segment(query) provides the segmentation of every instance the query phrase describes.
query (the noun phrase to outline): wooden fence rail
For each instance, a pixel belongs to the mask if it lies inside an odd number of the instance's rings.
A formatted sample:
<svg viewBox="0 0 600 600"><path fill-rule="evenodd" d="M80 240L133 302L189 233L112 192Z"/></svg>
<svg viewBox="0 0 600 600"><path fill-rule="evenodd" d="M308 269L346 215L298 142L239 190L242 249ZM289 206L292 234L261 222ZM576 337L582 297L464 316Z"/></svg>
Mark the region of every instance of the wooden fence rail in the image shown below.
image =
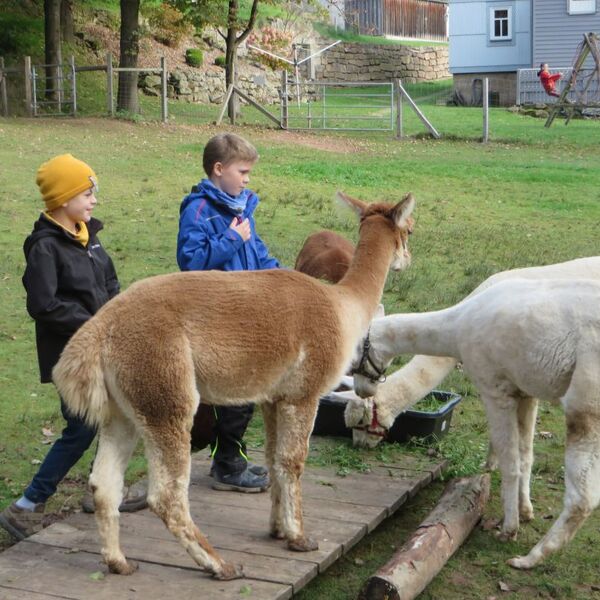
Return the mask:
<svg viewBox="0 0 600 600"><path fill-rule="evenodd" d="M373 35L387 35L400 37L441 41L447 41L448 37L447 24L447 3L440 0L345 0L346 27L356 29L360 34Z"/></svg>

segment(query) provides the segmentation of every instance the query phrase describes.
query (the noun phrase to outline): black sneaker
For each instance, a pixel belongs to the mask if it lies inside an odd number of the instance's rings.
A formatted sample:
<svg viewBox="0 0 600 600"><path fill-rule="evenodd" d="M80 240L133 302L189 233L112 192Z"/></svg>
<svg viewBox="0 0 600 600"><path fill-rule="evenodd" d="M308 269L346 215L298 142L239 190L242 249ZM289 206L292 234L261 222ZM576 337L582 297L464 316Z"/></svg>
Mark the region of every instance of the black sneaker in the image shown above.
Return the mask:
<svg viewBox="0 0 600 600"><path fill-rule="evenodd" d="M16 506L16 501L0 513L0 525L16 540L20 541L42 530L44 526L44 504L37 504L33 512Z"/></svg>
<svg viewBox="0 0 600 600"><path fill-rule="evenodd" d="M223 474L218 467L214 467L213 476L215 480L212 486L213 489L221 491L236 491L246 493L257 493L264 492L270 486L270 482L268 473L263 475L258 475L252 472L248 466L245 470L237 473Z"/></svg>

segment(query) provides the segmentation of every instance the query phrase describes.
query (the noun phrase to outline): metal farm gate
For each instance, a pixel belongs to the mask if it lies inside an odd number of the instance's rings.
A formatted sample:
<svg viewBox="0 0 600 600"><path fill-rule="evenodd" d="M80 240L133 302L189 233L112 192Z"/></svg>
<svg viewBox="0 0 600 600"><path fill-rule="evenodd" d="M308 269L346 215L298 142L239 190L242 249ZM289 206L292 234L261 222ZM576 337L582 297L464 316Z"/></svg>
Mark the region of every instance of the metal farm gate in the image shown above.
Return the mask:
<svg viewBox="0 0 600 600"><path fill-rule="evenodd" d="M408 38L441 41L448 41L447 19L448 11L448 3L444 0L345 0L345 24L347 29L353 29L361 34L370 35L387 35Z"/></svg>
<svg viewBox="0 0 600 600"><path fill-rule="evenodd" d="M280 113L281 128L292 130L309 129L357 131L393 131L395 126L394 115L394 82L373 83L369 82L344 83L317 81L301 81L297 83L284 77L282 83Z"/></svg>

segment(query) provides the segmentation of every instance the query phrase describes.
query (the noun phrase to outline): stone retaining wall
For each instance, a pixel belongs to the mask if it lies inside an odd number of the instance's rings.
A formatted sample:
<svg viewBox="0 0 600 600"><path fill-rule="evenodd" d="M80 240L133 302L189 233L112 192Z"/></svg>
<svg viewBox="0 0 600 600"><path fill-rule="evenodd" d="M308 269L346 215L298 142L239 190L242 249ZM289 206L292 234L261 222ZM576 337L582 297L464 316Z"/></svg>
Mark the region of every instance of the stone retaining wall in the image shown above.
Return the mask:
<svg viewBox="0 0 600 600"><path fill-rule="evenodd" d="M451 76L448 70L448 51L446 46L420 47L373 45L342 43L317 57L314 65L315 79L339 82L380 82L400 78L405 82L430 81ZM225 93L225 82L224 69L212 66L207 68L181 68L170 72L168 83L168 97L190 102L219 104L223 102ZM279 102L280 74L255 62L245 62L242 58L238 65L238 86L253 99L262 104L274 104ZM146 94L160 95L160 76L147 75L140 80L140 86Z"/></svg>
<svg viewBox="0 0 600 600"><path fill-rule="evenodd" d="M400 78L408 83L431 81L451 76L448 67L448 46L415 47L400 45L371 45L348 43L341 43L321 55L320 65L316 65L316 78L328 81L351 82L362 81L371 82L388 81L395 78Z"/></svg>

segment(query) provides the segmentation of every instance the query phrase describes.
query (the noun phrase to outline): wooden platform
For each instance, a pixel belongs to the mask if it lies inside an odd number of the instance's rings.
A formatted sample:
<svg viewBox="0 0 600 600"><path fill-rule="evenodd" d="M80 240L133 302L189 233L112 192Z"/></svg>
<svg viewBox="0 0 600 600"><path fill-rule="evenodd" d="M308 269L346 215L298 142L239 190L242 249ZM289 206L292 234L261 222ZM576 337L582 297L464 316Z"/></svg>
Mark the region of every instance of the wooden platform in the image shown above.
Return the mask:
<svg viewBox="0 0 600 600"><path fill-rule="evenodd" d="M250 494L213 491L208 473L210 463L206 451L193 457L190 503L193 518L217 549L229 560L244 565L245 579L226 582L215 581L201 571L155 515L148 510L121 516L121 542L126 556L139 562L139 570L129 578L108 574L99 554L99 541L94 516L76 513L0 554L0 600L48 600L57 598L107 600L136 599L237 599L247 597L263 600L283 600L289 598L330 565L401 506L406 500L439 475L444 466L443 462L408 455L402 464L374 465L372 472L339 477L330 469L307 466L303 480L304 511L306 531L319 542L319 550L308 553L295 553L286 549L285 542L271 539L267 533L270 498L268 493ZM262 458L258 452L252 452L257 462Z"/></svg>

